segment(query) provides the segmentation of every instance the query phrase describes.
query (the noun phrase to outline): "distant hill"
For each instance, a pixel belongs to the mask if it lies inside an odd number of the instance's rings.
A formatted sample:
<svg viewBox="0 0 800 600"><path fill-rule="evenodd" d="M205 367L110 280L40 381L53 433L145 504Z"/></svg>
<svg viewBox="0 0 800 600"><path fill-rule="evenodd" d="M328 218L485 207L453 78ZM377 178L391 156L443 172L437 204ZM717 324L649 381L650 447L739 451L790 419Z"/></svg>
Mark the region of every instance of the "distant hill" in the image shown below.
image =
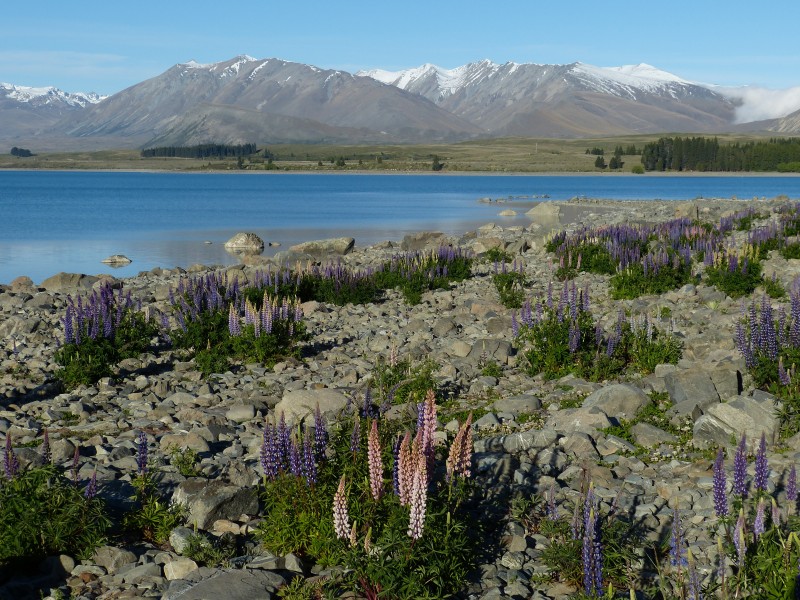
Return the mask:
<svg viewBox="0 0 800 600"><path fill-rule="evenodd" d="M771 131L783 134L800 134L798 112L779 119L749 124L736 124L737 99L648 65L602 68L580 63L549 65L508 63L500 65L487 60L448 70L429 64L403 71L366 71L353 74L273 58L265 59L240 56L221 62L201 65L193 61L173 66L165 72L106 98L91 94L69 94L53 88L28 88L0 83L0 144L30 148L35 152L51 149L139 148L148 146L189 145L211 142L233 144L255 141L260 144L288 142L353 144L364 143L429 143L507 136L569 138L672 132L709 133L735 131Z"/></svg>

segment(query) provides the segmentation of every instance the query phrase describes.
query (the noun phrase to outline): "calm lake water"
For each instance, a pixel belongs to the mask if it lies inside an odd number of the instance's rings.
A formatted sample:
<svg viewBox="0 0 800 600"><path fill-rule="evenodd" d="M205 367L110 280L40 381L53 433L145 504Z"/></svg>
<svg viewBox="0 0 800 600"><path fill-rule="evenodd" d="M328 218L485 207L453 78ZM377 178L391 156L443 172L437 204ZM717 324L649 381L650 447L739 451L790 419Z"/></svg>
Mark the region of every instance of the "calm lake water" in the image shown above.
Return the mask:
<svg viewBox="0 0 800 600"><path fill-rule="evenodd" d="M37 282L60 271L127 276L159 266L168 268L196 264L236 264L237 258L224 250L223 243L238 231L254 231L266 241L281 243L273 252L302 241L348 235L361 247L386 239L399 240L409 232L434 229L456 234L493 221L502 224L529 224L527 217L499 217L497 213L504 208L516 208L520 215L543 195L555 200L581 196L601 198L686 200L701 197L770 197L783 194L800 201L800 177L780 177L566 176L225 174L0 171L0 283L7 283L19 275L27 275ZM126 254L134 263L116 270L99 262L110 254ZM480 198L504 199L507 204L481 203Z"/></svg>

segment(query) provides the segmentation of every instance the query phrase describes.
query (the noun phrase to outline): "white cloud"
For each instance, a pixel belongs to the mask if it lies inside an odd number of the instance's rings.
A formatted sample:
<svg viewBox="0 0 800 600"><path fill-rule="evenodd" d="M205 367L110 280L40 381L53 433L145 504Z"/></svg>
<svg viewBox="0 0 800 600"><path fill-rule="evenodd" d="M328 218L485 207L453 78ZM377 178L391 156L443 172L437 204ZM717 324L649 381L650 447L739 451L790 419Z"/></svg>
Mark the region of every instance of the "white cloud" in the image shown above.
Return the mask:
<svg viewBox="0 0 800 600"><path fill-rule="evenodd" d="M741 123L777 118L785 116L800 109L800 86L777 90L753 86L735 87L727 87L709 86L716 91L741 104L736 108L736 122Z"/></svg>

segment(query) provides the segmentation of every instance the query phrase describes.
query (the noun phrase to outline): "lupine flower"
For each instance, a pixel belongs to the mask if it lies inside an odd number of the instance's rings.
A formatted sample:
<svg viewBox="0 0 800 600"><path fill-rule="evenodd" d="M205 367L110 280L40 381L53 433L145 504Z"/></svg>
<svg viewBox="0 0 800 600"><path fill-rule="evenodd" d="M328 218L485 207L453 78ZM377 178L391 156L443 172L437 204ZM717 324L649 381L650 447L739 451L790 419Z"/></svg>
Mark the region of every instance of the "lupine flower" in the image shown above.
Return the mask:
<svg viewBox="0 0 800 600"><path fill-rule="evenodd" d="M687 549L688 563L688 600L702 600L702 591L699 574L696 567L696 562L690 549Z"/></svg>
<svg viewBox="0 0 800 600"><path fill-rule="evenodd" d="M92 474L91 478L85 489L84 493L84 497L88 500L92 499L96 496L97 490L96 470L94 470Z"/></svg>
<svg viewBox="0 0 800 600"><path fill-rule="evenodd" d="M746 482L746 471L747 467L746 448L746 437L743 433L734 457L733 488L731 493L744 499L747 495Z"/></svg>
<svg viewBox="0 0 800 600"><path fill-rule="evenodd" d="M793 464L787 477L786 490L786 495L789 502L789 508L796 507L798 495L796 468Z"/></svg>
<svg viewBox="0 0 800 600"><path fill-rule="evenodd" d="M718 451L713 470L713 492L715 512L717 516L721 518L728 515L728 507L726 485L726 477L724 467L724 452L721 447Z"/></svg>
<svg viewBox="0 0 800 600"><path fill-rule="evenodd" d="M338 488L333 499L333 520L335 533L338 539L347 539L350 533L350 525L346 498L345 495L345 476L343 475L340 480Z"/></svg>
<svg viewBox="0 0 800 600"><path fill-rule="evenodd" d="M764 500L765 499L761 498L758 503L756 515L753 526L753 530L754 536L756 540L765 532L765 505Z"/></svg>
<svg viewBox="0 0 800 600"><path fill-rule="evenodd" d="M73 455L71 469L73 484L77 486L78 482L78 477L79 455L79 449L76 445Z"/></svg>
<svg viewBox="0 0 800 600"><path fill-rule="evenodd" d="M145 433L141 429L137 437L137 464L139 476L144 476L147 472L148 453L147 440ZM77 447L76 452L77 454Z"/></svg>
<svg viewBox="0 0 800 600"><path fill-rule="evenodd" d="M426 395L418 421L421 422L421 429L417 431L417 436L421 453L425 456L427 465L427 472L429 476L432 475L432 468L435 457L435 442L434 435L436 427L436 411L435 396L433 390L429 390Z"/></svg>
<svg viewBox="0 0 800 600"><path fill-rule="evenodd" d="M602 579L602 554L600 540L598 504L591 484L585 500L584 513L584 525L582 551L582 556L584 580L584 590L587 595L595 595L599 596L603 594Z"/></svg>
<svg viewBox="0 0 800 600"><path fill-rule="evenodd" d="M46 464L50 464L52 461L52 453L48 430L47 428L44 428L43 441L41 449L41 453L43 460Z"/></svg>
<svg viewBox="0 0 800 600"><path fill-rule="evenodd" d="M446 479L449 483L454 476L461 476L468 479L470 473L470 468L472 449L472 436L471 432L472 416L471 411L468 417L464 424L461 425L451 445L446 462Z"/></svg>
<svg viewBox="0 0 800 600"><path fill-rule="evenodd" d="M294 437L291 438L289 449L289 472L296 477L302 476L302 463L299 449Z"/></svg>
<svg viewBox="0 0 800 600"><path fill-rule="evenodd" d="M781 523L781 512L778 507L777 503L775 499L771 497L771 518L773 526L778 527Z"/></svg>
<svg viewBox="0 0 800 600"><path fill-rule="evenodd" d="M398 493L401 505L409 505L411 496L411 489L413 485L414 469L414 465L412 447L410 433L406 432L400 444L398 452Z"/></svg>
<svg viewBox="0 0 800 600"><path fill-rule="evenodd" d="M19 463L16 455L13 449L11 439L11 435L7 433L5 442L4 459L4 471L7 479L13 479L19 471Z"/></svg>
<svg viewBox="0 0 800 600"><path fill-rule="evenodd" d="M393 446L393 455L394 461L392 471L392 475L393 491L396 496L400 496L400 447L402 442L402 438L398 437Z"/></svg>
<svg viewBox="0 0 800 600"><path fill-rule="evenodd" d="M328 440L328 433L326 427L324 418L321 413L319 403L317 403L314 415L314 449L317 460L322 460L325 456Z"/></svg>
<svg viewBox="0 0 800 600"><path fill-rule="evenodd" d="M409 524L407 533L413 540L417 540L422 536L426 511L428 478L427 469L427 461L425 455L421 453L418 458L414 474L410 497L410 509Z"/></svg>
<svg viewBox="0 0 800 600"><path fill-rule="evenodd" d="M745 535L745 519L743 510L741 510L734 529L733 540L737 555L737 566L740 568L744 566L744 559L747 549Z"/></svg>
<svg viewBox="0 0 800 600"><path fill-rule="evenodd" d="M673 519L671 531L670 546L670 564L674 567L681 568L687 566L688 562L684 552L684 534L681 523L678 509L676 507L673 512Z"/></svg>
<svg viewBox="0 0 800 600"><path fill-rule="evenodd" d="M260 452L260 460L262 469L266 478L271 481L278 477L280 469L280 462L277 431L271 422L266 422L264 430L262 444Z"/></svg>
<svg viewBox="0 0 800 600"><path fill-rule="evenodd" d="M559 519L558 509L555 500L556 492L554 483L552 483L549 491L547 509L547 518L554 522Z"/></svg>
<svg viewBox="0 0 800 600"><path fill-rule="evenodd" d="M355 417L353 429L351 434L350 447L350 452L355 455L359 452L360 448L360 440L361 436L360 429L360 419Z"/></svg>
<svg viewBox="0 0 800 600"><path fill-rule="evenodd" d="M368 462L370 485L371 492L374 500L379 501L383 491L383 466L381 458L381 452L378 433L378 424L377 420L372 420L372 425L368 435L367 445L368 447Z"/></svg>
<svg viewBox="0 0 800 600"><path fill-rule="evenodd" d="M762 433L755 461L755 467L754 486L757 492L766 492L767 488L769 472L766 450L766 443L765 434Z"/></svg>
<svg viewBox="0 0 800 600"><path fill-rule="evenodd" d="M314 486L317 482L317 469L315 457L314 446L309 433L308 429L303 442L303 452L301 470L308 486Z"/></svg>

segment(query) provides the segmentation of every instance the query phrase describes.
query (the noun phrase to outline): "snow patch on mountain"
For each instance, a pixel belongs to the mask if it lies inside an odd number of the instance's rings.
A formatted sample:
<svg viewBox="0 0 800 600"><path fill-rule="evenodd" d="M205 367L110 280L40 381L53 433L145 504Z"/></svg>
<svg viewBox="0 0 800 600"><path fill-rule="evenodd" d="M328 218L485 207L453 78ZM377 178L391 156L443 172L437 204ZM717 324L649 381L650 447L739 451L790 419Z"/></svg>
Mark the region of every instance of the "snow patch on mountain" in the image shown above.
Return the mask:
<svg viewBox="0 0 800 600"><path fill-rule="evenodd" d="M30 87L0 82L0 95L22 103L52 104L61 103L70 106L83 108L91 104L96 104L108 97L92 93L77 92L73 93L63 91L53 86L43 87Z"/></svg>

